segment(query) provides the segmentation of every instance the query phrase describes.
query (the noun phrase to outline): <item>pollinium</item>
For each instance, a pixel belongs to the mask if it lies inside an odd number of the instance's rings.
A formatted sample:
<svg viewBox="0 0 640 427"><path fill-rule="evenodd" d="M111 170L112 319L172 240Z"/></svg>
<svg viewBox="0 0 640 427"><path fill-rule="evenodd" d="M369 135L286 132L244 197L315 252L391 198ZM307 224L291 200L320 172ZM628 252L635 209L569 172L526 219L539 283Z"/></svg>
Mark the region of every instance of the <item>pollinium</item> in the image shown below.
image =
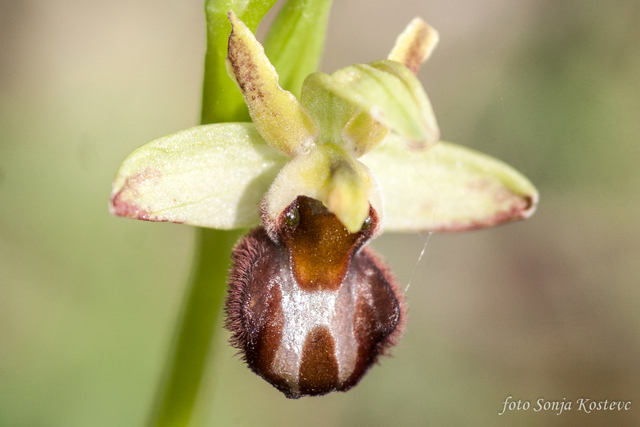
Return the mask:
<svg viewBox="0 0 640 427"><path fill-rule="evenodd" d="M357 384L377 358L396 342L401 334L406 314L404 298L387 266L366 244L375 233L378 226L378 217L372 206L360 231L352 234L320 201L299 195L282 213L269 233L260 225L240 240L234 249L226 305L227 319L226 326L232 333L231 341L252 370L290 398L325 394L334 391L345 391Z"/></svg>

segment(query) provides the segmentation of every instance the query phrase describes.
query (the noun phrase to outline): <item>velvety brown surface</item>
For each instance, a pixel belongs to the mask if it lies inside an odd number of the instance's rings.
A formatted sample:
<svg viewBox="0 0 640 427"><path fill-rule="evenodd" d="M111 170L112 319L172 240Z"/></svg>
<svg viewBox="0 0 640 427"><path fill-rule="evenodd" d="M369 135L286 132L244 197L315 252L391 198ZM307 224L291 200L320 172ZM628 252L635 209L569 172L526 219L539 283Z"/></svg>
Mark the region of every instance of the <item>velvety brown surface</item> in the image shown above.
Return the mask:
<svg viewBox="0 0 640 427"><path fill-rule="evenodd" d="M229 290L226 306L227 317L226 326L232 333L231 344L241 350L250 368L278 388L284 391L286 384L272 369L272 364L281 340L281 333L284 321L281 305L281 292L277 284L280 272L280 261L283 257L282 251L269 239L263 228L259 227L253 230L238 243L233 253L234 266L230 272Z"/></svg>
<svg viewBox="0 0 640 427"><path fill-rule="evenodd" d="M312 395L319 394L324 394L335 389L337 385L339 369L335 354L335 347L334 340L328 328L324 327L320 327L311 332L307 338L304 347L299 375L300 393Z"/></svg>
<svg viewBox="0 0 640 427"><path fill-rule="evenodd" d="M358 342L358 355L356 365L351 376L344 384L341 389L345 390L357 384L371 366L377 359L389 346L393 345L402 333L403 325L406 315L406 308L404 304L404 297L395 283L395 279L386 266L372 250L365 248L355 256L353 267L353 275L350 274L359 290L355 308L354 325L355 335Z"/></svg>

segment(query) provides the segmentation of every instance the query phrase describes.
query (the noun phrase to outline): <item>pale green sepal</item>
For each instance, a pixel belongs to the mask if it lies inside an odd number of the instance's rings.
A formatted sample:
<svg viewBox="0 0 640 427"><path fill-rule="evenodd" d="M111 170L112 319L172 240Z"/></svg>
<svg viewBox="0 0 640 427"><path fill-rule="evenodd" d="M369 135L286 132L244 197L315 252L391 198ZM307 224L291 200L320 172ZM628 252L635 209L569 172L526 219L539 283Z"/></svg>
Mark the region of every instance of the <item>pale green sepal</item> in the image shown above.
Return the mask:
<svg viewBox="0 0 640 427"><path fill-rule="evenodd" d="M289 0L281 9L267 34L264 44L265 53L278 72L280 86L299 97L302 84L307 75L317 70L322 55L331 0Z"/></svg>
<svg viewBox="0 0 640 427"><path fill-rule="evenodd" d="M287 155L292 156L308 150L315 140L317 133L317 128L293 94L280 88L278 84L278 74L267 58L261 45L246 25L230 11L229 16L232 26L232 31L229 39L227 65L228 73L236 82L246 102L253 122L265 141L278 150Z"/></svg>
<svg viewBox="0 0 640 427"><path fill-rule="evenodd" d="M151 221L166 221L222 229L244 228L256 225L259 221L258 211L261 199L281 168L286 163L287 158L266 144L251 123L225 123L194 127L150 142L131 153L120 166L113 184L109 210L114 215Z"/></svg>
<svg viewBox="0 0 640 427"><path fill-rule="evenodd" d="M383 60L368 64L358 64L341 69L330 75L320 73L314 80L309 82L322 87L367 113L374 119L378 121L407 140L414 147L421 147L436 142L439 138L439 128L434 124L435 118L430 104L424 90L415 76L402 64L387 60ZM307 86L305 81L302 98L305 98L304 92ZM399 72L396 68L404 68L404 72ZM384 67L385 62L391 63L389 67Z"/></svg>
<svg viewBox="0 0 640 427"><path fill-rule="evenodd" d="M352 232L359 231L369 212L369 203L381 219L383 215L381 197L377 182L367 167L352 157L341 147L328 143L315 146L309 153L297 156L284 166L266 195L262 205L262 221L270 235L276 226L281 214L298 196L302 195L319 200Z"/></svg>
<svg viewBox="0 0 640 427"><path fill-rule="evenodd" d="M365 164L370 167L377 178L385 199L385 230L405 232L426 231L460 231L482 228L529 217L535 210L538 199L537 191L530 181L513 168L494 158L455 144L442 142L427 150L408 150L399 138L390 135L381 145L360 159Z"/></svg>
<svg viewBox="0 0 640 427"><path fill-rule="evenodd" d="M205 10L207 29L207 46L205 58L201 124L228 122L249 121L250 119L245 102L232 79L228 76L225 63L229 35L231 30L231 26L227 17L228 12L232 11L248 26L251 31L255 31L259 23L277 0L205 0Z"/></svg>

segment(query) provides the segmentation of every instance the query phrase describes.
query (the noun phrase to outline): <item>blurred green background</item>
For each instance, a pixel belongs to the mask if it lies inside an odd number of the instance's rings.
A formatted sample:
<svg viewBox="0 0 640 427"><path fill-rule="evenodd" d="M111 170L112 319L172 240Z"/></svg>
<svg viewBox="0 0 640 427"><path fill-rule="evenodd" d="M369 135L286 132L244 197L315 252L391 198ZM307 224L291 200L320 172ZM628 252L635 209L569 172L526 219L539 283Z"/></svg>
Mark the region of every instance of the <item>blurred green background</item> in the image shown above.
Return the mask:
<svg viewBox="0 0 640 427"><path fill-rule="evenodd" d="M384 57L407 22L418 14L440 31L441 43L420 75L431 98L445 138L493 155L517 167L537 185L542 196L538 211L530 220L484 231L452 235L384 235L373 243L408 290L410 320L401 345L350 392L290 402L247 369L226 345L227 332L220 333L209 379L216 384L215 393L199 403L199 417L214 426L424 426L624 426L640 424L640 62L640 3L636 0L483 0L426 1L336 0L331 15L323 71ZM146 223L111 217L107 211L110 183L121 160L140 144L198 123L204 44L203 2L169 0L143 1L4 0L0 2L0 386L0 426L139 426L146 419L180 308L192 256L194 230L187 226ZM534 403L537 399L574 401L573 409L565 413L517 411L498 416L508 395ZM630 411L577 412L577 398L632 401Z"/></svg>

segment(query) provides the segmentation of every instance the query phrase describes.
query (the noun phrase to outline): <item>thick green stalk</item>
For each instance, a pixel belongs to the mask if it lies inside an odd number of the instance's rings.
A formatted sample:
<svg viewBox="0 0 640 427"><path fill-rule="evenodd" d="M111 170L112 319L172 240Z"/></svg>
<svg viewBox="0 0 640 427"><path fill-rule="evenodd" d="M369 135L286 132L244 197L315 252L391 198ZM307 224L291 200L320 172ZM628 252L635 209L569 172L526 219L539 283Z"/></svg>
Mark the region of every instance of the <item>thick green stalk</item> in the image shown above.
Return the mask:
<svg viewBox="0 0 640 427"><path fill-rule="evenodd" d="M230 231L199 228L197 232L196 254L189 288L187 293L170 358L165 368L163 383L156 398L156 404L149 424L153 426L188 426L206 366L212 340L218 329L216 324L224 298L226 278L229 267L231 249L242 232L238 230Z"/></svg>
<svg viewBox="0 0 640 427"><path fill-rule="evenodd" d="M322 55L331 4L331 0L288 0L274 22L267 35L264 45L265 52L279 74L279 85L299 98L303 81L308 75L317 70Z"/></svg>
<svg viewBox="0 0 640 427"><path fill-rule="evenodd" d="M231 231L200 228L196 230L197 236L195 260L189 286L186 290L185 299L171 350L156 397L148 425L162 427L182 427L190 424L214 337L219 329L217 325L218 316L221 311L226 287L226 278L230 263L231 249L243 231ZM241 121L250 121L245 103L233 81L227 74L225 64L228 39L231 29L226 13L231 10L244 20L253 31L276 0L206 0L205 5L207 24L207 50L205 61L201 124Z"/></svg>

